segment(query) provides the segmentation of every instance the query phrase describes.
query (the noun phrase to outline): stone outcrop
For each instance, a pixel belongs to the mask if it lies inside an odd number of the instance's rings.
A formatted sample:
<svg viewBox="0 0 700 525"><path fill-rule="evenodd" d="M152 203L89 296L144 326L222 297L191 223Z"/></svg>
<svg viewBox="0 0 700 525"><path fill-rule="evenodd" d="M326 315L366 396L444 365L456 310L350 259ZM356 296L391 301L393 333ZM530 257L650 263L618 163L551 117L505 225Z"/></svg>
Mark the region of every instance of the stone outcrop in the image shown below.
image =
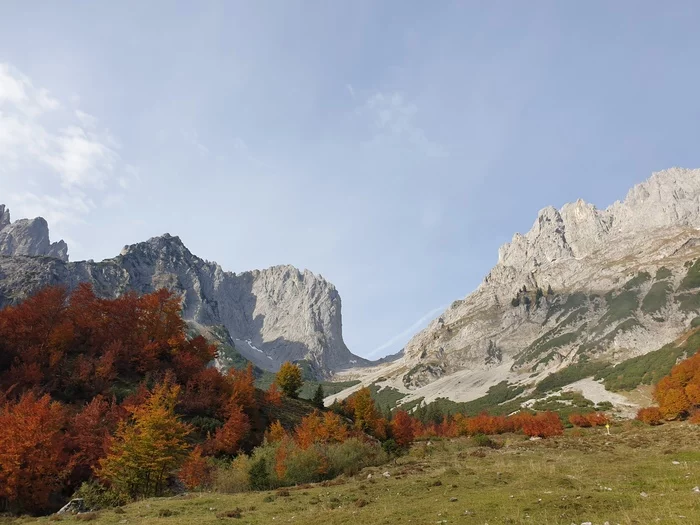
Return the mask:
<svg viewBox="0 0 700 525"><path fill-rule="evenodd" d="M602 210L580 200L557 209L550 207L541 210L531 229L524 235L518 234L499 250L498 262L475 292L456 302L406 345L404 357L375 371L391 385L416 397L437 397L430 384L443 383L454 390L440 390L439 395L463 400L472 398L466 390L477 384L468 377L479 377L479 386L504 380L527 383L583 358L601 359L615 363L659 348L684 332L700 313L700 263L694 265L700 256L700 170L674 168L653 174L649 179L630 190L626 198ZM488 370L498 371L499 377L489 377Z"/></svg>
<svg viewBox="0 0 700 525"><path fill-rule="evenodd" d="M4 205L0 205L0 255L11 255L42 256L53 257L68 262L68 247L63 240L52 244L49 239L49 228L46 220L40 217L33 219L21 219L14 222L10 221L10 211Z"/></svg>
<svg viewBox="0 0 700 525"><path fill-rule="evenodd" d="M181 295L183 299L183 314L193 327L224 327L241 354L262 368L275 371L283 361L306 361L319 377L327 376L336 370L367 363L348 350L342 338L341 300L336 288L321 276L289 266L279 266L236 274L222 269L218 264L204 260L192 254L177 237L166 234L134 245L124 247L119 256L99 262L88 261L68 262L63 258L35 257L40 254L27 249L0 258L0 308L18 301L47 285L64 285L72 288L83 282L91 283L97 293L107 297L117 296L131 290L144 294L164 287Z"/></svg>

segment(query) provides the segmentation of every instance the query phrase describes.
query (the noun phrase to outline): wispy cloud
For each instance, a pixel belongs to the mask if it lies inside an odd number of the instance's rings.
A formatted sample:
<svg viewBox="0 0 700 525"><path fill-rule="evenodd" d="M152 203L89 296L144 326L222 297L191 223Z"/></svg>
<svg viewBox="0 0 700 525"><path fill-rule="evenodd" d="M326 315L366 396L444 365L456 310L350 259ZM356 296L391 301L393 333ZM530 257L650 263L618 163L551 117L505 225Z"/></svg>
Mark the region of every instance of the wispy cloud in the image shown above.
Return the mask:
<svg viewBox="0 0 700 525"><path fill-rule="evenodd" d="M77 222L95 206L87 192L108 191L117 184L123 187L134 179L133 174L127 169L118 152L120 145L108 130L100 127L97 118L79 109L70 109L51 94L48 89L35 86L30 78L9 64L0 62L0 171L11 174L19 174L37 183L35 187L46 188L59 186L60 190L44 194L30 192L13 194L20 215L42 215L56 223L65 222Z"/></svg>
<svg viewBox="0 0 700 525"><path fill-rule="evenodd" d="M370 359L385 353L385 350L387 350L402 342L406 342L412 336L429 321L441 312L445 310L446 305L434 308L426 313L410 326L401 332L396 334L384 343L376 348L366 356Z"/></svg>
<svg viewBox="0 0 700 525"><path fill-rule="evenodd" d="M418 109L416 105L406 100L403 94L396 92L386 94L379 92L371 96L364 105L363 110L369 114L372 120L373 136L373 142L407 146L420 152L430 157L444 157L449 155L445 147L429 139L426 133L418 123Z"/></svg>

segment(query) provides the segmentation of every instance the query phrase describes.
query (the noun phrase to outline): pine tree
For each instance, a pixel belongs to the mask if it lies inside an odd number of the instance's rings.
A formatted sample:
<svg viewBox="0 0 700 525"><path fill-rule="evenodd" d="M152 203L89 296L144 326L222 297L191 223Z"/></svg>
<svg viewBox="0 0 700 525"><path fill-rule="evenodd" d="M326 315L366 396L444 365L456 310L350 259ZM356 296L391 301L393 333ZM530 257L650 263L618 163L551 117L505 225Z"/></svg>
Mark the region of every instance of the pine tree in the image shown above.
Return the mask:
<svg viewBox="0 0 700 525"><path fill-rule="evenodd" d="M539 287L536 288L535 302L536 306L538 305L539 301L543 296L544 295L542 289Z"/></svg>
<svg viewBox="0 0 700 525"><path fill-rule="evenodd" d="M547 295L549 296L554 294L553 290L551 286L552 285L548 285L547 291Z"/></svg>
<svg viewBox="0 0 700 525"><path fill-rule="evenodd" d="M312 402L314 406L320 409L324 409L324 393L323 388L320 383L317 388L313 397Z"/></svg>

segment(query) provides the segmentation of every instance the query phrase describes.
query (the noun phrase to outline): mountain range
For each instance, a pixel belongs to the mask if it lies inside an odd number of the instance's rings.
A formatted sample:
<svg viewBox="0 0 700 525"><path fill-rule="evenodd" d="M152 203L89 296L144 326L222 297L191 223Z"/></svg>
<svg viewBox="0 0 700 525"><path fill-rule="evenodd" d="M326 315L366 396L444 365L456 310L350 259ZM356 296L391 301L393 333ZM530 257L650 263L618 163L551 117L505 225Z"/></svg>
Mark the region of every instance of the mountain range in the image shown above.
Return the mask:
<svg viewBox="0 0 700 525"><path fill-rule="evenodd" d="M12 223L6 206L0 206L0 307L15 303L47 285L62 285L72 289L80 283L90 283L98 295L112 297L131 291L142 294L164 287L181 295L183 299L183 315L193 330L227 343L245 358L265 370L275 371L285 361L305 362L312 374L320 378L329 376L335 371L355 365L366 365L367 361L351 353L343 341L340 296L334 286L321 276L289 266L280 266L240 273L226 272L218 264L204 260L192 254L178 237L166 234L124 248L118 256L99 262L88 261L68 262L67 245L62 241L53 244L49 242L48 225L44 219L23 219ZM228 356L224 353L219 359L219 365L226 367Z"/></svg>
<svg viewBox="0 0 700 525"><path fill-rule="evenodd" d="M549 206L540 211L531 229L524 235L517 233L499 251L497 263L474 292L457 301L406 344L403 357L391 363L370 369L343 372L342 378L356 378L379 389L390 388L405 402L418 399L429 401L442 397L464 402L478 398L503 381L513 386L532 387L553 373L588 362L612 366L658 349L700 323L700 170L673 168L653 174L648 180L632 188L625 199L602 210L580 200L557 209ZM591 378L589 389L599 389ZM339 398L349 394L350 390L339 393Z"/></svg>
<svg viewBox="0 0 700 525"><path fill-rule="evenodd" d="M50 243L47 222L41 218L11 221L7 208L0 204L0 308L19 301L46 285L76 286L82 282L91 283L97 293L110 298L129 291L147 293L163 286L183 296L183 313L192 330L223 342L237 355L221 354L218 364L224 369L240 356L266 370L274 371L286 360L304 362L316 378L359 381L379 391L391 392L395 404L446 398L460 402L474 401L504 383L524 397L547 378L573 369L602 370L647 355L700 325L700 170L674 168L655 173L646 181L632 188L624 199L603 210L581 200L556 208L541 209L531 229L524 235L518 233L498 251L498 261L476 290L453 304L412 339L399 354L372 363L351 353L342 339L341 297L333 285L320 276L285 265L235 274L192 254L178 237L166 234L124 248L118 256L99 262L87 261L69 262L66 242ZM605 390L599 380L580 374L568 374L575 380L586 379L589 396ZM352 393L359 385L336 394L339 399Z"/></svg>

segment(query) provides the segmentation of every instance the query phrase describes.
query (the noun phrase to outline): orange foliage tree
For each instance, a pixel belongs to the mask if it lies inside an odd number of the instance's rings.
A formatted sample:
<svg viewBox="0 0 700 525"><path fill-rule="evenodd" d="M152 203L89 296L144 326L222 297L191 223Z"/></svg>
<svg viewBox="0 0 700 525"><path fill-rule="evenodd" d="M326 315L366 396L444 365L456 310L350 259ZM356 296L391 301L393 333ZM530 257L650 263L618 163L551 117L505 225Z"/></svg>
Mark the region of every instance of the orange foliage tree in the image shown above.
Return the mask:
<svg viewBox="0 0 700 525"><path fill-rule="evenodd" d="M188 455L178 473L178 477L189 490L192 490L205 487L211 483L212 469L203 454L202 447L198 445Z"/></svg>
<svg viewBox="0 0 700 525"><path fill-rule="evenodd" d="M648 407L640 409L637 413L636 419L650 425L658 425L662 423L663 419L661 412L658 407Z"/></svg>
<svg viewBox="0 0 700 525"><path fill-rule="evenodd" d="M280 406L282 402L282 397L281 393L278 388L276 383L273 382L265 393L264 400L267 404L274 406Z"/></svg>
<svg viewBox="0 0 700 525"><path fill-rule="evenodd" d="M654 397L658 404L662 416L667 420L680 419L686 418L700 407L700 352L674 366L668 375L660 380L654 391Z"/></svg>
<svg viewBox="0 0 700 525"><path fill-rule="evenodd" d="M406 447L411 444L415 436L414 431L414 427L412 419L406 411L400 410L395 413L391 423L391 431L393 438L398 445L402 447Z"/></svg>
<svg viewBox="0 0 700 525"><path fill-rule="evenodd" d="M235 454L239 449L240 444L243 439L250 430L249 418L243 411L242 407L232 403L229 407L229 414L223 426L217 430L211 443L211 449L216 453L230 455Z"/></svg>
<svg viewBox="0 0 700 525"><path fill-rule="evenodd" d="M0 500L5 499L9 508L21 511L35 511L47 509L51 495L58 492L67 473L67 458L64 453L65 437L62 430L67 421L66 409L59 403L51 401L48 394L38 398L32 393L27 393L16 402L8 402L0 407Z"/></svg>

